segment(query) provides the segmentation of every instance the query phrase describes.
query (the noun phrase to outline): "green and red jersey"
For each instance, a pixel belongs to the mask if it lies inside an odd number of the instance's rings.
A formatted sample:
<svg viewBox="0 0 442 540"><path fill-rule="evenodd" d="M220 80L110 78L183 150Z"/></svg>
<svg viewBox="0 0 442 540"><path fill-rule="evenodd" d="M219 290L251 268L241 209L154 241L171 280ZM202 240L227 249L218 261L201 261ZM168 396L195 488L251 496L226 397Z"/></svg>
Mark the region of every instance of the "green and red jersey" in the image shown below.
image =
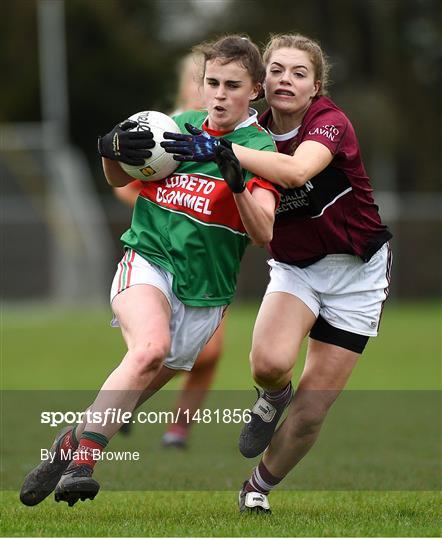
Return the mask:
<svg viewBox="0 0 442 540"><path fill-rule="evenodd" d="M122 242L147 260L164 268L173 274L173 290L177 297L186 305L198 307L216 306L230 304L235 293L237 277L241 259L250 240L242 223L233 195L214 162L201 163L185 162L169 177L161 181L144 183L134 209L131 228L122 235ZM230 133L223 133L223 137L235 143L259 150L275 151L274 143L268 133L260 127L254 114ZM207 112L189 111L174 117L182 132L186 132L184 123L188 122L197 127L207 129L203 124L207 117ZM271 183L255 176L248 171L244 171L247 188L251 191L256 185L272 191L279 201L278 192Z"/></svg>

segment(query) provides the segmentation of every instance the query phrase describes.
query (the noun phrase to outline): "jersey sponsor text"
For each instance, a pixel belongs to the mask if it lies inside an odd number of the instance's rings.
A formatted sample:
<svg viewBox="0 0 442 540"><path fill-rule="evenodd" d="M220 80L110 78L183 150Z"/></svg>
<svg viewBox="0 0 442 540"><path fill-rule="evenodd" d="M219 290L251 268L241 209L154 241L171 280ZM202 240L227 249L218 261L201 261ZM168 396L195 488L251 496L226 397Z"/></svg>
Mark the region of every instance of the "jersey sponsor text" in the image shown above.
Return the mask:
<svg viewBox="0 0 442 540"><path fill-rule="evenodd" d="M216 182L197 176L181 174L172 176L166 179L164 186L158 186L156 192L156 202L176 206L181 206L192 210L197 213L208 215L212 215L212 210L209 208L210 204L210 198L203 195L209 195L216 189ZM190 192L189 194L182 190Z"/></svg>
<svg viewBox="0 0 442 540"><path fill-rule="evenodd" d="M336 126L332 125L323 125L325 126L317 127L308 131L309 136L310 135L318 135L327 137L330 140L334 142L336 138L339 134L340 132L338 128Z"/></svg>

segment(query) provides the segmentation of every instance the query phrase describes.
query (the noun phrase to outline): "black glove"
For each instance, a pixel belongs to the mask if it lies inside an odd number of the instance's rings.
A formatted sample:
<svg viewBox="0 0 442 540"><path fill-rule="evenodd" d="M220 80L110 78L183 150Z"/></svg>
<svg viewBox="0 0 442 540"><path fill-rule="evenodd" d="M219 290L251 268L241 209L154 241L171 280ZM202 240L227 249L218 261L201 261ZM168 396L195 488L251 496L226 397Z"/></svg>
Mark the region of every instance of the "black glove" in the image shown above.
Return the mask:
<svg viewBox="0 0 442 540"><path fill-rule="evenodd" d="M155 143L152 132L146 130L134 131L128 131L138 125L136 121L130 120L126 120L121 123L116 125L110 132L103 136L98 138L98 151L101 157L119 161L135 166L142 166L147 158L151 157L152 153L146 149L155 147Z"/></svg>
<svg viewBox="0 0 442 540"><path fill-rule="evenodd" d="M224 179L233 193L242 193L246 188L246 183L245 183L241 167L239 162L231 148L231 143L223 138L219 139L219 145L215 148L214 153L215 160L219 168Z"/></svg>

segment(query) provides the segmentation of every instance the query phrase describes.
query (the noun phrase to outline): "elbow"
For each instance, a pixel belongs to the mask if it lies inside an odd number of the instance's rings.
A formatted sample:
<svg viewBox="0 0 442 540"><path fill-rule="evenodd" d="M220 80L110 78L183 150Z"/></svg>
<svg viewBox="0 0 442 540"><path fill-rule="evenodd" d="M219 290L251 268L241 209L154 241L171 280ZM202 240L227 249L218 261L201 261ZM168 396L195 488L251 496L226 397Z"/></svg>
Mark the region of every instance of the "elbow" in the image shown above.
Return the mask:
<svg viewBox="0 0 442 540"><path fill-rule="evenodd" d="M118 162L110 160L107 158L102 158L102 164L103 170L107 183L111 186L115 188L120 187L124 187L134 179L124 172Z"/></svg>
<svg viewBox="0 0 442 540"><path fill-rule="evenodd" d="M252 241L253 246L261 248L264 248L267 244L260 239L256 238L255 237Z"/></svg>
<svg viewBox="0 0 442 540"><path fill-rule="evenodd" d="M265 231L262 233L253 237L252 240L254 245L258 247L263 248L267 246L271 241L273 237L273 230L269 230L271 231Z"/></svg>
<svg viewBox="0 0 442 540"><path fill-rule="evenodd" d="M110 176L107 176L106 174L106 178L107 182L111 187L116 188L124 187L125 184L123 184L116 179Z"/></svg>
<svg viewBox="0 0 442 540"><path fill-rule="evenodd" d="M264 247L267 245L272 241L273 237L273 227L272 227L265 236L262 240L262 247Z"/></svg>
<svg viewBox="0 0 442 540"><path fill-rule="evenodd" d="M308 173L307 168L296 167L296 169L293 168L287 175L280 179L280 183L284 188L288 189L292 189L301 187L310 179Z"/></svg>
<svg viewBox="0 0 442 540"><path fill-rule="evenodd" d="M111 187L115 188L119 188L124 187L134 179L130 178L132 177L112 174L106 174L105 172L105 177L107 182Z"/></svg>

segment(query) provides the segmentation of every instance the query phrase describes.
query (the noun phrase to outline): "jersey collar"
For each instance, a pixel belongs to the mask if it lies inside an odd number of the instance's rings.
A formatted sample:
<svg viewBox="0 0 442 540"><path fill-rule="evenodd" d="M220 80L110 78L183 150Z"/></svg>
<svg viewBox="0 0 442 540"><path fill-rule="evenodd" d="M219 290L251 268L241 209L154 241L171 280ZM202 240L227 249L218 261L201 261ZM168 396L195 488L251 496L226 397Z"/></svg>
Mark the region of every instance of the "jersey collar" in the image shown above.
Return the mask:
<svg viewBox="0 0 442 540"><path fill-rule="evenodd" d="M271 136L274 141L285 141L290 139L296 136L298 133L301 126L297 126L297 127L290 131L286 133L282 134L277 134L273 133L270 129L267 128Z"/></svg>

